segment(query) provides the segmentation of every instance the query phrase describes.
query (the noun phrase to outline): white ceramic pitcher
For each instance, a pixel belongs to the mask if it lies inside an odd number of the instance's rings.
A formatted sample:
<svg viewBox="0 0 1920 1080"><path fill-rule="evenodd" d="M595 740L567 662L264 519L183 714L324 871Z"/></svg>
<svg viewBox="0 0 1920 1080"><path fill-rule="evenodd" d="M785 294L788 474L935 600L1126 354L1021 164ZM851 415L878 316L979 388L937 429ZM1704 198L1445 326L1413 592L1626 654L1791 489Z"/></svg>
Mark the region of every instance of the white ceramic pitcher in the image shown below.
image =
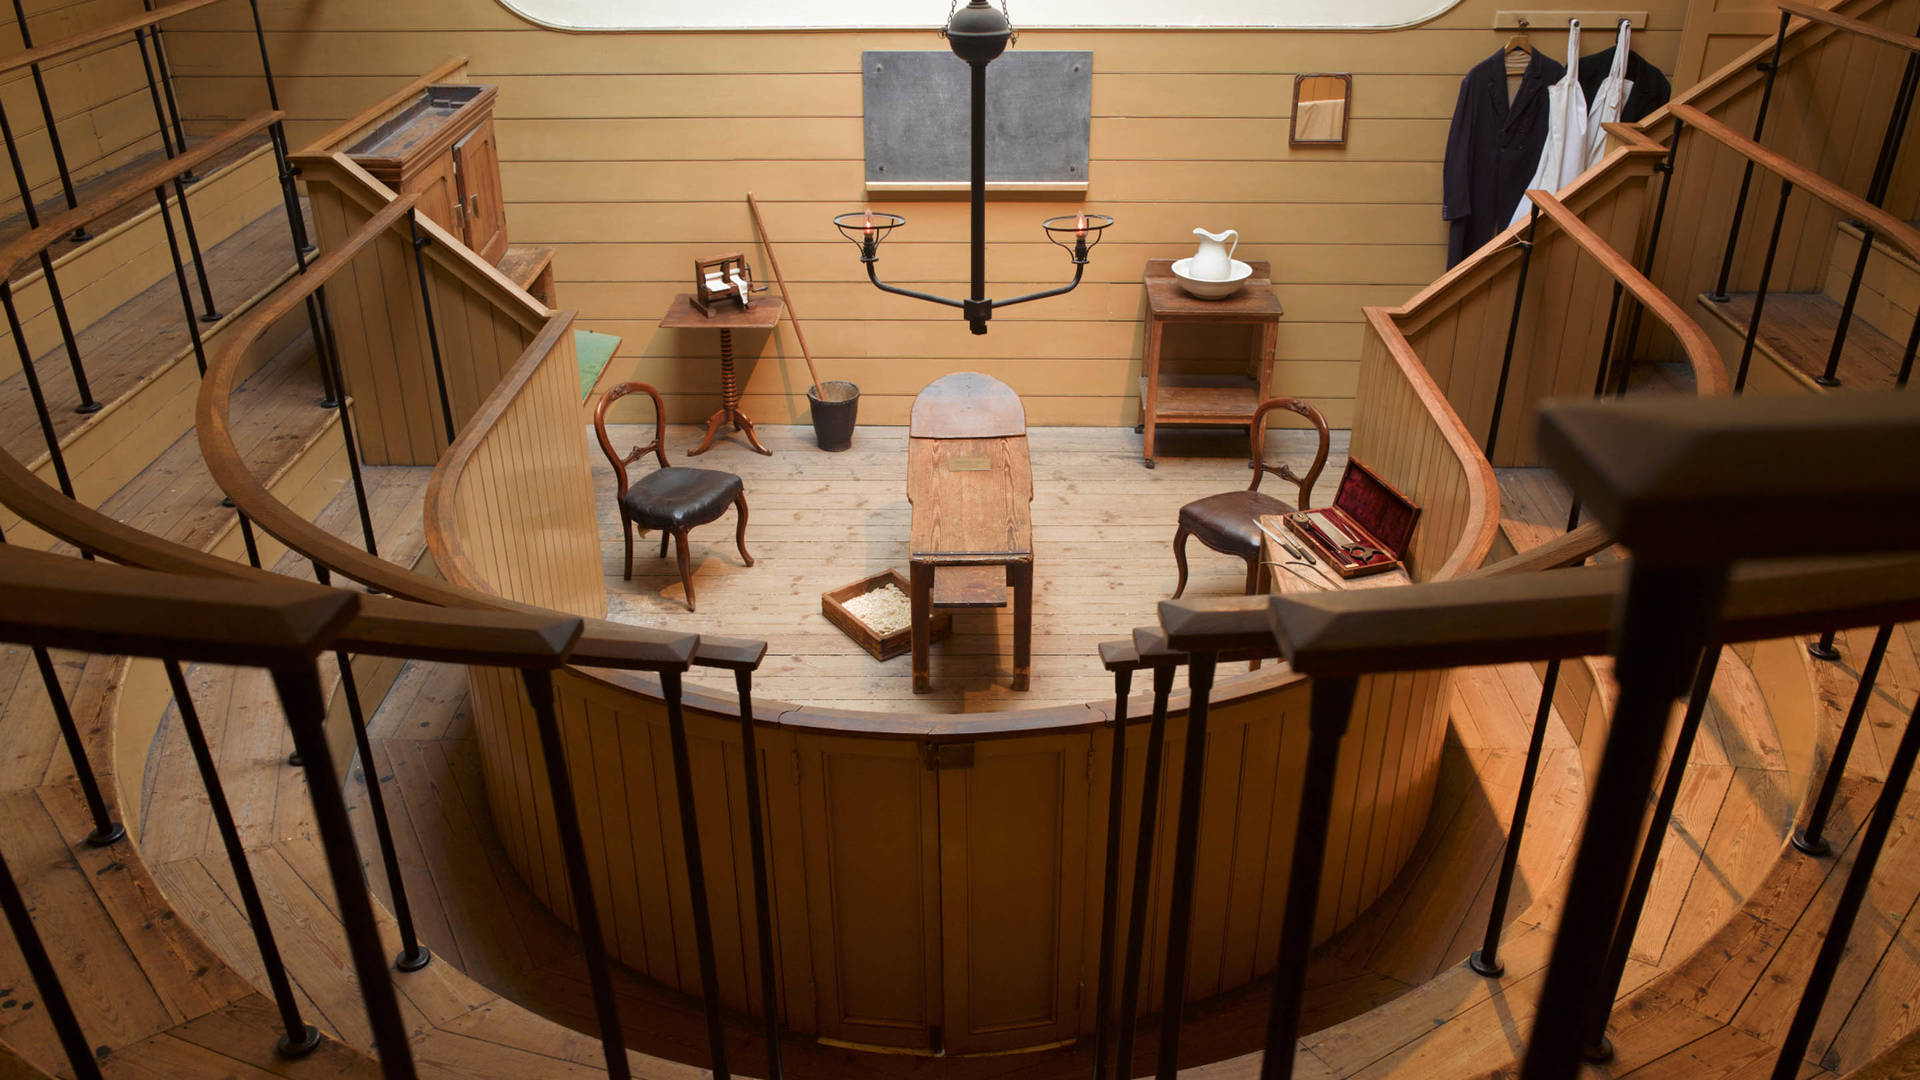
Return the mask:
<svg viewBox="0 0 1920 1080"><path fill-rule="evenodd" d="M1203 228L1196 228L1192 231L1201 241L1195 254L1190 260L1188 271L1190 277L1205 280L1228 280L1232 275L1232 254L1237 248L1238 235L1237 230L1229 229L1217 234L1209 232ZM1227 245L1230 239L1233 246Z"/></svg>

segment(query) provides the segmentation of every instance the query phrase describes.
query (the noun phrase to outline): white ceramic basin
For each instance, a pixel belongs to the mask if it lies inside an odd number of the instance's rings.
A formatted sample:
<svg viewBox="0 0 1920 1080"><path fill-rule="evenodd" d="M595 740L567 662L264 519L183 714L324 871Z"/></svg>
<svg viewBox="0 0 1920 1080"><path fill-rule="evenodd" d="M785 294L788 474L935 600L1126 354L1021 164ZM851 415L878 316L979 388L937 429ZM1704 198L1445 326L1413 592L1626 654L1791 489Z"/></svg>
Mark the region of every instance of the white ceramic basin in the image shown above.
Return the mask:
<svg viewBox="0 0 1920 1080"><path fill-rule="evenodd" d="M1192 262L1190 258L1175 260L1170 269L1186 291L1197 298L1208 299L1219 299L1227 297L1239 291L1252 274L1251 266L1247 263L1236 259L1230 260L1230 276L1225 279L1203 279L1191 277L1187 272Z"/></svg>

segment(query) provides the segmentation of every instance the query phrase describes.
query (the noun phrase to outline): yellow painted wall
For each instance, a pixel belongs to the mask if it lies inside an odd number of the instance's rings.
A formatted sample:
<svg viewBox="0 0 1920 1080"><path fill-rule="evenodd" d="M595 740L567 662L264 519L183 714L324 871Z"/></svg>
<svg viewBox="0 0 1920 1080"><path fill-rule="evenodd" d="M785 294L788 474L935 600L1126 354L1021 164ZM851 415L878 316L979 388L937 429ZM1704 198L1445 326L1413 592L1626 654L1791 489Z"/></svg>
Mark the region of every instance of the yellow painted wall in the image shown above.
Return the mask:
<svg viewBox="0 0 1920 1080"><path fill-rule="evenodd" d="M1284 306L1273 386L1315 401L1338 426L1350 423L1360 350L1362 305L1401 303L1443 270L1445 227L1439 217L1440 161L1461 74L1503 44L1492 0L1469 0L1424 26L1388 32L1031 31L1018 48L1094 51L1091 189L1085 201L994 201L989 209L991 291L1002 297L1066 280L1071 266L1038 230L1040 218L1082 206L1118 217L1078 293L1007 311L976 338L950 310L880 294L867 285L855 252L830 226L833 213L864 206L859 59L862 49L940 49L938 5L926 5L927 32L566 33L533 27L491 0L333 0L266 7L273 57L296 146L454 53L471 56L470 79L500 85L498 132L513 241L553 244L561 305L580 309L580 326L623 336L613 373L658 384L677 420L701 419L718 404L717 334L656 329L671 295L686 288L694 256L745 247L760 278L771 279L743 201L749 190L759 199L822 374L861 384L863 422L903 424L910 399L926 382L955 369L987 370L1020 391L1034 424L1132 424L1145 303L1138 276L1146 259L1190 254L1193 226L1240 229L1242 256L1270 259ZM184 18L170 37L187 115L240 117L261 104L246 6L236 0ZM912 223L883 248L882 273L895 281L957 296L966 290L966 205L952 199L892 202ZM749 415L766 423L805 422L807 378L798 343L786 325L772 335L739 335ZM1354 117L1347 147L1290 150L1286 143L1292 78L1299 71L1352 71ZM1655 0L1639 51L1666 69L1677 59L1685 0ZM1169 354L1240 353L1237 341L1169 341ZM1534 33L1537 47L1563 57L1565 34ZM1590 32L1587 51L1606 47L1612 35Z"/></svg>

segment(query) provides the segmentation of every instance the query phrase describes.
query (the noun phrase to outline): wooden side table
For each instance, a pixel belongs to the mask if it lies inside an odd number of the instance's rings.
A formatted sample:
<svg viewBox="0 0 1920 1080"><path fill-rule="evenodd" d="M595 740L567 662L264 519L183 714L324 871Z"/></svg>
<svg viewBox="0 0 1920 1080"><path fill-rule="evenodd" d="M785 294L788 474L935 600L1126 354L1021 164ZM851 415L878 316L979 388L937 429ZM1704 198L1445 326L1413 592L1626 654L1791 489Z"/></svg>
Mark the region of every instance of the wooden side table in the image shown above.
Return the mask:
<svg viewBox="0 0 1920 1080"><path fill-rule="evenodd" d="M722 407L710 417L704 437L698 447L688 452L692 457L710 449L723 424L730 422L735 430L744 434L754 450L769 457L773 453L758 441L751 421L739 409L741 393L734 367L731 334L734 329L771 329L778 323L783 305L779 297L757 297L744 309L729 305L721 307L710 317L693 306L691 294L678 294L659 325L666 329L712 329L720 332Z"/></svg>
<svg viewBox="0 0 1920 1080"><path fill-rule="evenodd" d="M1276 350L1278 321L1284 311L1271 287L1269 262L1251 260L1252 276L1238 293L1220 300L1197 299L1185 292L1171 272L1172 259L1149 259L1145 272L1148 306L1143 374L1140 380L1140 422L1136 429L1144 433L1143 458L1146 466L1153 469L1156 430L1158 425L1221 426L1249 426L1258 404L1269 396L1270 369ZM1251 324L1259 327L1248 376L1163 373L1161 367L1162 342L1169 324Z"/></svg>

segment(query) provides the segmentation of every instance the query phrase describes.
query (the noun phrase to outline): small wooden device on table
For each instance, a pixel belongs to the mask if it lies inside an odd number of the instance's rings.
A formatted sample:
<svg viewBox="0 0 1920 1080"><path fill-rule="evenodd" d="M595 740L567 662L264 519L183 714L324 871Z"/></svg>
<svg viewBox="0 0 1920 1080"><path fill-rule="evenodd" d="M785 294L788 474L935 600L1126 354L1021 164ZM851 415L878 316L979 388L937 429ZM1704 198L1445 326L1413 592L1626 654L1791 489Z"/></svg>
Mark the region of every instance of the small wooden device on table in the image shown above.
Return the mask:
<svg viewBox="0 0 1920 1080"><path fill-rule="evenodd" d="M1249 426L1256 407L1269 397L1270 367L1276 351L1278 322L1284 310L1272 290L1268 261L1249 261L1253 273L1239 292L1219 300L1198 299L1185 292L1171 270L1173 259L1152 259L1147 262L1145 277L1148 311L1143 371L1140 381L1140 428L1144 435L1143 456L1146 467L1153 468L1156 430L1159 425L1219 426ZM1245 375L1178 374L1162 371L1162 350L1166 328L1178 324L1249 324L1258 327L1249 372Z"/></svg>
<svg viewBox="0 0 1920 1080"><path fill-rule="evenodd" d="M1033 569L1031 506L1032 479L1023 405L1009 386L984 374L964 372L945 376L923 388L912 406L909 435L908 496L913 508L909 542L914 692L930 692L929 654L933 609L1004 607L1009 589L1014 591L1014 652L1012 689L1029 689Z"/></svg>
<svg viewBox="0 0 1920 1080"><path fill-rule="evenodd" d="M782 299L762 296L745 303L721 303L708 301L704 310L697 302L695 294L678 294L659 325L666 329L714 329L720 332L722 407L710 417L703 440L688 455L698 455L710 449L723 424L730 422L735 430L744 434L754 450L770 457L772 453L758 441L752 423L739 408L741 393L735 370L731 332L736 329L771 329L778 323L782 309Z"/></svg>

